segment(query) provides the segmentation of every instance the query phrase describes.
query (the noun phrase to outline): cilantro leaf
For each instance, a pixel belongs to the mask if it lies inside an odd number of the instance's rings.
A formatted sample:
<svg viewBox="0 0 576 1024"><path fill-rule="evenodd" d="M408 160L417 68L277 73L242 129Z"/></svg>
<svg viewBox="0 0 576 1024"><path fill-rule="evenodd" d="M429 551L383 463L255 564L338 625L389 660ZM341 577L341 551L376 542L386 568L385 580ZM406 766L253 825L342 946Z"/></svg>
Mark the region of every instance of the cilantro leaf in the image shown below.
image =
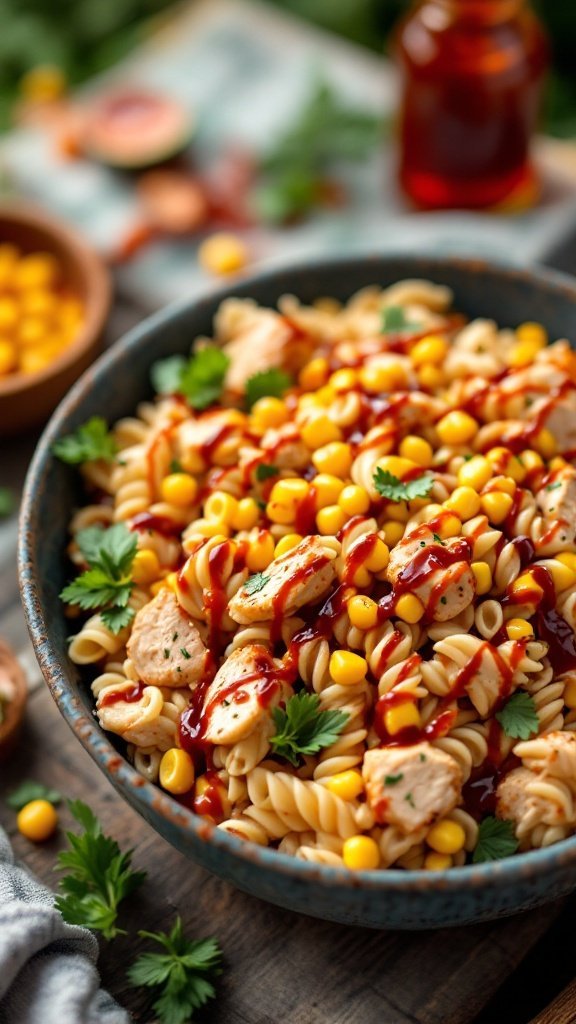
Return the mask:
<svg viewBox="0 0 576 1024"><path fill-rule="evenodd" d="M293 385L293 380L291 376L285 372L277 368L270 368L270 369L256 373L247 380L246 385L246 400L248 408L251 409L255 402L264 397L281 397L286 390Z"/></svg>
<svg viewBox="0 0 576 1024"><path fill-rule="evenodd" d="M161 990L158 998L153 1005L161 1024L188 1024L193 1012L215 996L215 990L211 979L220 973L221 951L215 938L193 941L184 936L181 920L178 916L170 933L140 931L139 935L153 941L162 948L163 952L144 952L129 968L127 974L130 983L136 987L143 986Z"/></svg>
<svg viewBox="0 0 576 1024"><path fill-rule="evenodd" d="M409 322L406 318L404 307L392 305L384 308L382 312L381 329L382 333L394 333L404 331L416 331L420 329L420 324Z"/></svg>
<svg viewBox="0 0 576 1024"><path fill-rule="evenodd" d="M67 603L79 605L84 610L100 609L102 620L116 634L130 622L134 614L128 604L134 584L130 574L137 547L137 536L121 522L106 529L96 526L78 532L76 540L81 553L89 567L61 591L60 598Z"/></svg>
<svg viewBox="0 0 576 1024"><path fill-rule="evenodd" d="M8 487L0 487L0 518L8 517L13 512L15 505L15 498L13 493Z"/></svg>
<svg viewBox="0 0 576 1024"><path fill-rule="evenodd" d="M109 433L107 423L102 417L95 416L79 427L75 432L59 439L52 444L52 453L62 461L68 464L74 465L96 460L112 461L117 453L117 446L113 436Z"/></svg>
<svg viewBox="0 0 576 1024"><path fill-rule="evenodd" d="M195 352L187 359L182 356L172 356L154 363L151 369L151 381L158 394L182 394L193 409L202 410L216 402L221 395L230 359L220 347L215 345L208 345Z"/></svg>
<svg viewBox="0 0 576 1024"><path fill-rule="evenodd" d="M490 815L482 821L479 827L477 844L473 854L473 863L481 863L501 859L515 853L518 848L518 842L514 833L514 824L510 821L497 819Z"/></svg>
<svg viewBox="0 0 576 1024"><path fill-rule="evenodd" d="M404 482L389 472L377 467L373 477L374 485L378 493L382 496L393 502L407 501L419 497L427 497L434 483L434 477L426 474L408 481Z"/></svg>
<svg viewBox="0 0 576 1024"><path fill-rule="evenodd" d="M495 716L501 725L506 736L523 740L529 739L531 735L538 732L539 724L535 701L528 693L519 691L514 693Z"/></svg>
<svg viewBox="0 0 576 1024"><path fill-rule="evenodd" d="M9 807L17 811L21 810L25 805L34 800L41 799L45 800L55 805L59 804L62 800L62 796L57 790L47 787L40 783L30 780L26 780L16 789L11 792L6 799L6 802Z"/></svg>
<svg viewBox="0 0 576 1024"><path fill-rule="evenodd" d="M247 578L243 588L245 593L249 595L252 595L262 590L270 578L263 573L259 572Z"/></svg>
<svg viewBox="0 0 576 1024"><path fill-rule="evenodd" d="M260 483L270 478L278 475L280 471L279 468L271 464L261 463L256 467L256 478Z"/></svg>
<svg viewBox="0 0 576 1024"><path fill-rule="evenodd" d="M320 697L316 694L311 694L303 691L294 695L287 701L285 709L274 708L272 713L276 729L275 735L271 737L270 743L275 754L286 759L296 767L300 766L300 755L313 754L334 743L344 727L349 717L347 713L337 710L327 710L319 711Z"/></svg>
<svg viewBox="0 0 576 1024"><path fill-rule="evenodd" d="M69 806L74 817L84 829L84 833L66 832L69 848L58 855L57 870L68 871L59 881L60 892L56 899L56 907L68 923L82 925L102 932L105 938L110 939L123 932L117 925L118 907L121 901L141 885L146 876L145 872L131 870L132 851L122 853L116 841L103 833L100 823L88 806L80 801L70 801Z"/></svg>

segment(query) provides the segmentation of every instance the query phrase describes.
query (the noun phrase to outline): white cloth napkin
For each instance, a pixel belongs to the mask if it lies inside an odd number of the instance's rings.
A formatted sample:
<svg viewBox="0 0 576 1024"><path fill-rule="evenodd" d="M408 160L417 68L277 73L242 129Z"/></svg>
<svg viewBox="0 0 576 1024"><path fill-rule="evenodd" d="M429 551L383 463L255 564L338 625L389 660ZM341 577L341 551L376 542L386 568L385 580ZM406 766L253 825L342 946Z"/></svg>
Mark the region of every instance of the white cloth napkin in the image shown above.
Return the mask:
<svg viewBox="0 0 576 1024"><path fill-rule="evenodd" d="M129 1024L131 1018L100 986L99 976L95 966L98 954L98 941L87 929L67 924L53 906L54 895L37 881L23 868L15 863L10 844L4 831L0 827L0 1024Z"/></svg>

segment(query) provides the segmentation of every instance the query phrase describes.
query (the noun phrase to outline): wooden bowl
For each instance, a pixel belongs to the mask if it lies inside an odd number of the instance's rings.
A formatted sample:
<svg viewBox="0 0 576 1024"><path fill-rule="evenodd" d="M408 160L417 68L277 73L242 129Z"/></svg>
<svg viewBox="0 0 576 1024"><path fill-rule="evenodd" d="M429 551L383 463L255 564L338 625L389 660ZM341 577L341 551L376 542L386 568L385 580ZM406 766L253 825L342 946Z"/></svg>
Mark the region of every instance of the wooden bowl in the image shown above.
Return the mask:
<svg viewBox="0 0 576 1024"><path fill-rule="evenodd" d="M4 706L4 717L0 724L0 762L8 758L12 753L17 743L24 714L27 698L27 682L23 671L18 661L12 651L4 641L0 640L0 672L6 672L14 685L14 695L12 700Z"/></svg>
<svg viewBox="0 0 576 1024"><path fill-rule="evenodd" d="M85 318L75 340L47 367L33 374L14 373L0 379L0 437L20 432L43 423L73 383L94 359L101 346L103 331L111 303L111 284L108 272L101 258L76 232L62 222L33 207L19 203L0 203L0 243L12 243L25 252L48 251L57 257L62 267L65 281L85 305Z"/></svg>

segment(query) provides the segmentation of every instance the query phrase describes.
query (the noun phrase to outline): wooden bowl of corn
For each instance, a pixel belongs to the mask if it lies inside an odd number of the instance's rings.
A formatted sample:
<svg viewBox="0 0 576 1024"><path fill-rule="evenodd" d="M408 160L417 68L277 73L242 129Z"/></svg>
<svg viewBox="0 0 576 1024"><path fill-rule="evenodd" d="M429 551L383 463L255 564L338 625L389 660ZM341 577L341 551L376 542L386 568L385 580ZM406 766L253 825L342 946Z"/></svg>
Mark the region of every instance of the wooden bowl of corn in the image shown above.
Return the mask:
<svg viewBox="0 0 576 1024"><path fill-rule="evenodd" d="M102 260L92 248L71 228L41 211L16 203L0 204L0 436L14 434L42 423L76 379L94 359L100 347L111 300L110 278Z"/></svg>

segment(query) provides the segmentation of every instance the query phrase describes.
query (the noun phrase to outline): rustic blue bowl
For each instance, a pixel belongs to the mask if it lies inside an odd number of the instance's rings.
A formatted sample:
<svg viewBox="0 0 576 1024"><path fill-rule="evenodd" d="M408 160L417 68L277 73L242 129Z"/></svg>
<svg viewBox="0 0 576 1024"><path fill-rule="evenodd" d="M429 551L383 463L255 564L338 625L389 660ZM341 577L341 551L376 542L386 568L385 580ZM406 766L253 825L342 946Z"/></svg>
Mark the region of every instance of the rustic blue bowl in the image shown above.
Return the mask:
<svg viewBox="0 0 576 1024"><path fill-rule="evenodd" d="M262 304L273 305L282 293L291 292L308 302L323 294L345 299L362 286L375 283L385 286L405 277L424 277L450 286L455 292L455 307L471 316L494 317L504 326L528 320L543 321L552 337L576 337L576 282L567 277L543 270L526 271L473 260L410 257L406 255L317 262L266 273L201 299L172 307L146 320L109 351L79 380L54 414L41 439L29 471L22 505L19 562L22 596L35 652L56 703L86 749L125 799L174 846L212 872L259 898L309 915L345 923L382 928L418 929L477 922L518 912L560 897L576 888L576 837L551 847L496 862L435 873L393 870L354 872L314 865L236 839L196 816L137 774L93 717L90 688L67 656L67 626L58 597L67 575L65 551L69 513L79 497L77 474L51 457L51 443L97 413L112 421L133 411L137 403L150 395L149 368L154 359L188 351L194 336L210 333L214 312L227 295L250 296Z"/></svg>

